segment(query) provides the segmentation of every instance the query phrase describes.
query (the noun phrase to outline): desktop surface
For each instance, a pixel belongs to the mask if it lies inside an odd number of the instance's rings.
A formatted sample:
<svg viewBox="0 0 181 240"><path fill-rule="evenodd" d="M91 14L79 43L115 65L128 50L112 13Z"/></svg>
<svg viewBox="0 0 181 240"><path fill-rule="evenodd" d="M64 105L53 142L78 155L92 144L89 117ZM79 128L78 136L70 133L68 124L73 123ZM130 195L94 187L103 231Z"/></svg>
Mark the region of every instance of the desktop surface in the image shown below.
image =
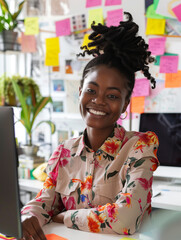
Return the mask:
<svg viewBox="0 0 181 240"><path fill-rule="evenodd" d="M49 223L43 227L43 230L45 234L55 234L62 237L67 239L68 240L78 240L83 239L90 240L94 239L97 240L109 240L111 239L120 240L123 238L130 238L134 239L139 240L139 233L136 233L132 235L126 236L128 235L119 235L115 233L116 234L110 234L96 233L86 232L69 228L67 228L64 224L56 223Z"/></svg>

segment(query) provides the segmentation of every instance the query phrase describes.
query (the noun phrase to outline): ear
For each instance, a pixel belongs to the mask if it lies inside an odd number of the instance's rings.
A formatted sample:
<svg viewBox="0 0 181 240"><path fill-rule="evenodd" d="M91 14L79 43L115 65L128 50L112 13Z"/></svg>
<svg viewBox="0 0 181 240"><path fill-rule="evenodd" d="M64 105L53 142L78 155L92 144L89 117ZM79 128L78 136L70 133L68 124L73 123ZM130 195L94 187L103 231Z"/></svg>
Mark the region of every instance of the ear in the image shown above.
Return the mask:
<svg viewBox="0 0 181 240"><path fill-rule="evenodd" d="M130 102L130 99L126 100L123 108L122 112L123 114L126 110Z"/></svg>

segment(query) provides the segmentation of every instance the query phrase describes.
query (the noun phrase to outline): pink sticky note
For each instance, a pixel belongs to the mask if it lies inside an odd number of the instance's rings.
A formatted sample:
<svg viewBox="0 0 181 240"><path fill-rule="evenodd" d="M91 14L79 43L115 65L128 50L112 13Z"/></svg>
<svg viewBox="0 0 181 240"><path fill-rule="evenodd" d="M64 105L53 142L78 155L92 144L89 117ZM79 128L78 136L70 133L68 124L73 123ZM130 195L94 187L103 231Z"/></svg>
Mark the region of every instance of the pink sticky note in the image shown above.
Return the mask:
<svg viewBox="0 0 181 240"><path fill-rule="evenodd" d="M108 27L113 26L118 26L120 21L124 20L123 19L123 9L117 9L119 10L115 10L107 11L107 24L106 24Z"/></svg>
<svg viewBox="0 0 181 240"><path fill-rule="evenodd" d="M36 52L36 42L35 35L26 35L23 33L22 32L21 39L21 48L22 52L27 52L31 53Z"/></svg>
<svg viewBox="0 0 181 240"><path fill-rule="evenodd" d="M59 21L55 22L56 30L56 34L57 38L59 36L63 36L70 35L71 31L70 23L70 19L68 19L70 18Z"/></svg>
<svg viewBox="0 0 181 240"><path fill-rule="evenodd" d="M150 38L149 41L149 52L150 50L152 54L155 55L163 55L165 51L166 38L165 37L161 37L159 38Z"/></svg>
<svg viewBox="0 0 181 240"><path fill-rule="evenodd" d="M150 85L149 81L145 78L141 79L136 79L135 84L133 91L132 97L145 96L149 96L150 90Z"/></svg>
<svg viewBox="0 0 181 240"><path fill-rule="evenodd" d="M105 2L105 6L119 5L121 5L122 1L120 0L106 0Z"/></svg>
<svg viewBox="0 0 181 240"><path fill-rule="evenodd" d="M178 56L161 56L160 61L160 73L176 73L178 70L178 60L179 60Z"/></svg>
<svg viewBox="0 0 181 240"><path fill-rule="evenodd" d="M181 21L181 4L177 5L176 7L172 8L172 10L175 14L178 20Z"/></svg>
<svg viewBox="0 0 181 240"><path fill-rule="evenodd" d="M86 8L100 6L102 5L102 0L86 0Z"/></svg>

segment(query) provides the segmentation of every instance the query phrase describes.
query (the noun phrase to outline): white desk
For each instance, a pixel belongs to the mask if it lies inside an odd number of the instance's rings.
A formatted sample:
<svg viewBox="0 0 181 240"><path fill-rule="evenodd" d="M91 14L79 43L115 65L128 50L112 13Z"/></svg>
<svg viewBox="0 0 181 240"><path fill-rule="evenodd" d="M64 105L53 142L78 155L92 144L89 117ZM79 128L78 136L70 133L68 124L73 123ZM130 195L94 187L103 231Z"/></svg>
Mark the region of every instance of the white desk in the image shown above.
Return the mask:
<svg viewBox="0 0 181 240"><path fill-rule="evenodd" d="M37 193L40 191L43 186L43 182L37 180L27 179L19 179L19 182L20 190L23 190L28 192Z"/></svg>
<svg viewBox="0 0 181 240"><path fill-rule="evenodd" d="M135 235L125 236L127 235L110 234L94 233L81 231L68 228L63 224L57 223L52 223L45 225L43 228L45 234L50 234L52 233L68 239L69 240L78 240L82 239L91 240L113 240L111 239L119 240L125 237L139 240L139 233L133 234Z"/></svg>

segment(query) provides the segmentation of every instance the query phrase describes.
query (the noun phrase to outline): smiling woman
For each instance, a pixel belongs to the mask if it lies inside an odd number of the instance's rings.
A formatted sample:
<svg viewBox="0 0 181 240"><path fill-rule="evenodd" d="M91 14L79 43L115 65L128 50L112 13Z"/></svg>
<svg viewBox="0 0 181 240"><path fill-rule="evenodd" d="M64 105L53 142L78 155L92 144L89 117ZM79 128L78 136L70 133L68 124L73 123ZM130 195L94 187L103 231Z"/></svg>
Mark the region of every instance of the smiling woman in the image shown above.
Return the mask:
<svg viewBox="0 0 181 240"><path fill-rule="evenodd" d="M125 112L130 100L135 81L135 72L141 70L151 83L153 89L155 86L155 80L149 72L148 64L154 60L151 56L151 52L147 51L148 47L143 38L137 35L138 29L138 25L134 23L131 14L125 13L129 20L120 22L119 26L115 27L109 27L99 24L96 26L92 24L93 33L89 36L92 41L87 47L93 46L94 48L90 50L84 45L84 52L78 55L85 56L86 53L95 57L85 66L79 90L79 102L81 115L87 125L82 135L76 138L67 140L61 143L54 152L49 161L47 168L48 177L45 182L43 188L38 195L23 208L22 212L27 218L23 223L23 229L24 237L28 239L30 234L36 239L41 228L45 224L51 221L62 222L68 227L84 231L125 234L127 235L132 234L139 229L143 220L148 217L151 211L151 200L153 172L159 164L156 154L158 147L158 140L156 135L152 132L141 133L135 132L129 132L116 123L122 113Z"/></svg>

